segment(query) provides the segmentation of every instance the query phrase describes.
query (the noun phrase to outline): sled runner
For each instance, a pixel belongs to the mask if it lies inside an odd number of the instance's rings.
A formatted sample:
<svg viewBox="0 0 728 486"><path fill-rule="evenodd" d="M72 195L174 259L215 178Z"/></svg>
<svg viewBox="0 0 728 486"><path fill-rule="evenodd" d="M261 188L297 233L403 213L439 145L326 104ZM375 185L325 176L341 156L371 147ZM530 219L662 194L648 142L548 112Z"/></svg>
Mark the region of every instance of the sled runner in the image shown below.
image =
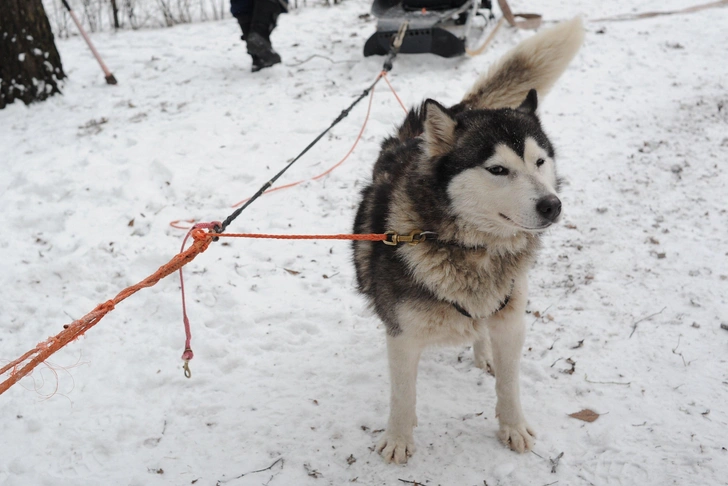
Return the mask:
<svg viewBox="0 0 728 486"><path fill-rule="evenodd" d="M374 0L371 12L378 19L376 32L368 39L364 47L364 56L386 55L389 51L392 40L402 25L406 23L406 31L399 53L430 53L445 57L454 57L464 54L469 45L482 36L483 32L495 24L491 0Z"/></svg>

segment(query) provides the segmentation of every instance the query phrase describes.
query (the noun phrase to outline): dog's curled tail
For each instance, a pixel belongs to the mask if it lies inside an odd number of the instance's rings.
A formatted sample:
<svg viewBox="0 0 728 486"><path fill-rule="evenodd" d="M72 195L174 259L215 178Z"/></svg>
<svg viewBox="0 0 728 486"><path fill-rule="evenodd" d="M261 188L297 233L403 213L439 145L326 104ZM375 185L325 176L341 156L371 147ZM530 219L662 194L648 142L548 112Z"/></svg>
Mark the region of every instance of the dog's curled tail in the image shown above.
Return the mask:
<svg viewBox="0 0 728 486"><path fill-rule="evenodd" d="M518 106L526 97L530 89L536 89L540 98L545 96L565 70L578 51L584 39L584 28L581 18L577 17L541 32L523 41L490 67L487 73L481 76L470 91L464 97L462 103L469 109L493 109Z"/></svg>

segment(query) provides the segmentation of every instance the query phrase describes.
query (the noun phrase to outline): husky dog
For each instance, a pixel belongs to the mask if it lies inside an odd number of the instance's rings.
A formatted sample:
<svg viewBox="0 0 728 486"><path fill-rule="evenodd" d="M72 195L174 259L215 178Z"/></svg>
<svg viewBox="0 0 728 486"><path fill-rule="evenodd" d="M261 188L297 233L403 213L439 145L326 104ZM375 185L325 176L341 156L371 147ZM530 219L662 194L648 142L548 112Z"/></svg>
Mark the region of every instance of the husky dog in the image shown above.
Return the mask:
<svg viewBox="0 0 728 486"><path fill-rule="evenodd" d="M384 233L388 231L413 236L413 244L390 246L365 241L353 243L358 286L386 326L391 385L390 415L386 431L376 447L386 462L404 463L414 451L413 428L416 424L416 383L418 360L426 345L473 343L476 366L495 372L499 438L518 453L531 449L535 435L522 413L519 386L519 366L525 331L524 315L527 299L527 273L539 248L541 233L557 221L561 211L553 148L536 115L538 93L543 96L564 71L583 41L583 23L577 18L533 36L512 49L481 78L459 104L448 108L430 99L409 114L395 136L385 140L374 168L372 182L364 189L354 225L354 233Z"/></svg>

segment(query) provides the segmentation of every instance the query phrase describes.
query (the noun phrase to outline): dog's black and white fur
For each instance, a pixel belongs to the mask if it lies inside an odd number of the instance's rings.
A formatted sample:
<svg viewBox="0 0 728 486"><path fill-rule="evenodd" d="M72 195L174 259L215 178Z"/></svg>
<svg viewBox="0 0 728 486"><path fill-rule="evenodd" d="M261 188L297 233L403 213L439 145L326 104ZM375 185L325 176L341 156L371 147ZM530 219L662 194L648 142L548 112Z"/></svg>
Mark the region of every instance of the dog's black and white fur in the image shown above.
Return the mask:
<svg viewBox="0 0 728 486"><path fill-rule="evenodd" d="M382 233L391 230L404 235L417 230L431 232L419 245L388 246L370 242L354 242L354 258L359 288L386 326L391 383L391 403L388 427L377 447L387 462L403 463L414 451L413 428L417 423L415 410L417 365L423 348L433 344L473 343L476 364L495 373L500 438L519 453L532 448L534 434L521 411L519 385L519 361L524 338L524 314L527 298L527 273L539 248L541 232L556 222L561 211L553 148L536 115L538 96L546 93L565 69L583 41L583 25L578 18L531 37L509 52L484 75L460 103L448 109L431 99L410 113L396 135L384 141L371 184L364 188L354 227L354 233Z"/></svg>

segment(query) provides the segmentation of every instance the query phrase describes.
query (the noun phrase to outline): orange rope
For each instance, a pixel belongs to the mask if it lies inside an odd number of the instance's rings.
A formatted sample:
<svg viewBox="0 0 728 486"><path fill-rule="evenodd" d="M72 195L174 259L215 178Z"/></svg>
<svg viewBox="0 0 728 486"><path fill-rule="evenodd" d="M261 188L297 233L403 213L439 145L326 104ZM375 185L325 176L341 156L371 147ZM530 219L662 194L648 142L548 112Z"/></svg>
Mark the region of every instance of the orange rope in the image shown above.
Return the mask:
<svg viewBox="0 0 728 486"><path fill-rule="evenodd" d="M186 222L194 225L195 221L194 219L187 219L183 220L175 220L171 222L170 221L170 226L177 229L185 229L189 230L192 228L189 226L184 226L180 223Z"/></svg>
<svg viewBox="0 0 728 486"><path fill-rule="evenodd" d="M248 238L261 239L283 239L312 240L316 239L325 240L345 240L368 241L384 241L388 239L389 235L383 234L344 234L322 235L285 235L263 234L217 233L212 236L219 237Z"/></svg>
<svg viewBox="0 0 728 486"><path fill-rule="evenodd" d="M176 271L191 261L199 254L205 251L213 239L213 234L201 230L195 230L192 234L194 241L191 247L185 251L178 254L168 263L162 266L154 273L142 281L119 292L116 297L104 303L100 304L88 314L70 324L64 326L64 330L42 342L19 358L0 368L0 376L11 370L9 378L0 383L0 394L4 393L10 387L28 374L37 366L67 344L81 336L98 322L119 303L143 288L154 286L158 281Z"/></svg>
<svg viewBox="0 0 728 486"><path fill-rule="evenodd" d="M384 234L375 234L355 235L349 234L327 235L281 235L259 234L218 234L208 233L201 229L194 229L191 234L195 241L189 249L178 254L168 263L162 266L154 273L142 281L119 292L116 297L98 306L83 317L64 326L64 330L42 342L15 360L0 368L0 376L10 371L10 377L0 383L0 394L29 374L33 369L67 344L81 336L98 322L119 303L143 288L154 286L158 281L181 268L191 261L199 254L205 251L214 237L265 238L269 239L338 240L384 241L389 237ZM344 157L334 165L322 173L309 179L299 181L270 189L264 193L272 192L298 185L309 180L317 180L327 175L346 161L361 139L369 118L373 101L374 85L372 87L365 120L353 145ZM402 108L407 113L406 108L386 76L386 72L382 71L377 78L384 78ZM194 220L177 220L170 223L174 228L187 229L179 223L184 222L194 223ZM245 203L248 198L234 205L235 207Z"/></svg>
<svg viewBox="0 0 728 486"><path fill-rule="evenodd" d="M395 97L406 114L408 114L408 111L404 104L388 79L386 72L382 71L382 76L385 81L389 87Z"/></svg>
<svg viewBox="0 0 728 486"><path fill-rule="evenodd" d="M0 383L0 394L4 393L9 388L31 372L37 366L63 347L81 336L98 322L119 303L140 290L154 285L162 279L174 272L179 270L208 248L213 239L221 237L312 240L314 239L333 240L386 241L389 235L383 234L345 234L323 235L291 235L212 233L201 229L195 229L190 232L194 240L191 247L175 256L172 260L142 281L121 291L112 299L104 303L99 304L96 308L84 316L68 325L64 325L64 330L42 342L15 360L0 368L0 376L10 371L10 376L4 381Z"/></svg>

